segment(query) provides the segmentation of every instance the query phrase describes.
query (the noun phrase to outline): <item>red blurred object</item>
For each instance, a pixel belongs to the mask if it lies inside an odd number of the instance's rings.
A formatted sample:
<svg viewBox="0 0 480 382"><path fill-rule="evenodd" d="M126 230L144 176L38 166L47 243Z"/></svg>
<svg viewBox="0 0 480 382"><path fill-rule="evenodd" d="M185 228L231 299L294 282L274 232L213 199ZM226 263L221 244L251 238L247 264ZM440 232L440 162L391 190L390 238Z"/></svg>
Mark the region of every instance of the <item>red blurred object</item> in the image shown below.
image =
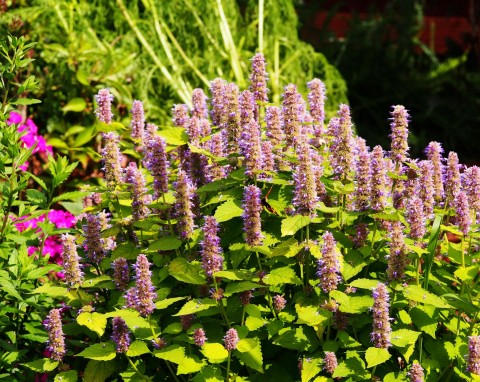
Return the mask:
<svg viewBox="0 0 480 382"><path fill-rule="evenodd" d="M453 42L464 50L471 49L477 49L479 40L478 25L480 18L480 5L478 0L425 0L423 25L418 37L427 46L438 55L447 54L449 42ZM379 18L389 0L350 0L339 3L338 0L327 0L322 3L322 10L317 13L311 26L315 29L321 29L325 26L325 22L331 17L327 29L333 31L338 39L346 36L350 21L354 15L364 20L370 16L369 10L374 6ZM332 17L329 11L336 6L339 7ZM313 1L304 1L308 4Z"/></svg>

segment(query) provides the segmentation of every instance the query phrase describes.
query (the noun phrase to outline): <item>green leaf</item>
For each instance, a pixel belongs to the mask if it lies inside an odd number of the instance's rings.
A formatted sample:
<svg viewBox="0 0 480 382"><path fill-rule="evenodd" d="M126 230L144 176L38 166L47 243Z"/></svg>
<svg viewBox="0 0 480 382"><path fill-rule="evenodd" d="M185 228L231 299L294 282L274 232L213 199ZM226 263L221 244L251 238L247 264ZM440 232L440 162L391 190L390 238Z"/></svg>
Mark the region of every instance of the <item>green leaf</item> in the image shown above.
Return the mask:
<svg viewBox="0 0 480 382"><path fill-rule="evenodd" d="M366 380L370 378L365 369L365 364L356 351L347 351L346 355L347 359L339 363L332 376L334 378L342 377L346 377L351 375L356 376L354 380Z"/></svg>
<svg viewBox="0 0 480 382"><path fill-rule="evenodd" d="M185 299L187 297L174 297L176 298L172 298L164 299L155 303L156 309L164 309L174 303Z"/></svg>
<svg viewBox="0 0 480 382"><path fill-rule="evenodd" d="M425 304L432 305L438 308L444 308L448 309L452 307L442 299L434 294L431 293L416 285L408 285L404 291L404 295L407 299Z"/></svg>
<svg viewBox="0 0 480 382"><path fill-rule="evenodd" d="M202 354L207 358L208 362L213 363L221 363L225 361L228 357L228 352L222 344L216 343L212 343L206 342L201 349Z"/></svg>
<svg viewBox="0 0 480 382"><path fill-rule="evenodd" d="M56 375L54 379L54 382L75 382L78 380L78 376L77 371L73 370L69 370L69 371L62 372Z"/></svg>
<svg viewBox="0 0 480 382"><path fill-rule="evenodd" d="M348 295L344 293L337 290L330 291L330 296L336 300L340 304L339 308L341 312L346 313L357 314L365 312L369 310L373 305L373 298L369 296L362 296Z"/></svg>
<svg viewBox="0 0 480 382"><path fill-rule="evenodd" d="M4 291L9 295L16 298L17 300L22 301L24 301L23 300L22 296L18 293L17 288L12 282L5 278L0 278L0 289Z"/></svg>
<svg viewBox="0 0 480 382"><path fill-rule="evenodd" d="M261 347L259 339L245 338L247 339L242 339L238 342L237 347L235 353L236 357L242 361L249 367L259 372L263 373L263 359Z"/></svg>
<svg viewBox="0 0 480 382"><path fill-rule="evenodd" d="M223 377L221 369L217 366L211 365L205 367L192 378L192 382L224 382L224 377Z"/></svg>
<svg viewBox="0 0 480 382"><path fill-rule="evenodd" d="M235 217L242 216L243 210L239 201L229 200L224 203L218 206L215 212L214 216L218 223L227 221Z"/></svg>
<svg viewBox="0 0 480 382"><path fill-rule="evenodd" d="M106 361L114 359L116 356L116 351L112 343L106 342L108 343L101 343L92 345L88 347L81 352L76 355L82 357L99 361Z"/></svg>
<svg viewBox="0 0 480 382"><path fill-rule="evenodd" d="M78 112L84 111L87 105L86 102L83 98L72 98L66 105L62 107L62 111L65 113L69 111Z"/></svg>
<svg viewBox="0 0 480 382"><path fill-rule="evenodd" d="M168 145L175 146L179 146L184 145L188 143L188 136L184 128L176 127L167 127L158 131L158 134L163 137L166 141Z"/></svg>
<svg viewBox="0 0 480 382"><path fill-rule="evenodd" d="M301 326L293 328L289 327L280 329L275 337L272 338L272 342L277 345L285 348L295 350L302 351L306 351L310 352L315 350L318 346L318 339L313 329L305 326Z"/></svg>
<svg viewBox="0 0 480 382"><path fill-rule="evenodd" d="M42 101L37 99L29 98L20 98L13 102L9 102L13 105L26 105L24 106L31 105L41 103Z"/></svg>
<svg viewBox="0 0 480 382"><path fill-rule="evenodd" d="M248 331L254 331L262 327L268 322L264 320L264 319L256 317L250 316L248 316L245 322L245 326L250 330Z"/></svg>
<svg viewBox="0 0 480 382"><path fill-rule="evenodd" d="M116 370L116 365L115 361L102 361L90 360L87 365L84 373L84 377L83 382L103 382L113 374Z"/></svg>
<svg viewBox="0 0 480 382"><path fill-rule="evenodd" d="M366 356L365 358L367 362L367 368L370 368L376 366L385 362L389 359L391 358L391 354L389 353L387 349L371 347L369 347L366 352Z"/></svg>
<svg viewBox="0 0 480 382"><path fill-rule="evenodd" d="M406 329L399 329L391 333L391 342L393 346L401 348L407 348L404 354L407 362L409 361L409 353L408 348L414 348L417 340L421 333L422 332L417 332L412 330Z"/></svg>
<svg viewBox="0 0 480 382"><path fill-rule="evenodd" d="M22 364L24 366L30 369L31 370L38 372L46 372L53 371L59 364L59 362L48 358L43 358L45 359L41 359L26 363Z"/></svg>
<svg viewBox="0 0 480 382"><path fill-rule="evenodd" d="M32 293L39 294L43 294L50 297L63 297L68 294L66 293L68 292L67 288L59 286L55 286L51 284L44 284L32 291Z"/></svg>
<svg viewBox="0 0 480 382"><path fill-rule="evenodd" d="M77 316L77 323L84 326L93 331L100 337L104 334L107 322L107 318L102 314L95 312L91 313L87 312L84 312Z"/></svg>
<svg viewBox="0 0 480 382"><path fill-rule="evenodd" d="M190 262L185 258L181 257L177 257L171 261L168 267L169 274L179 281L187 283L192 284L202 285L206 283L205 275L203 270L200 264L196 263Z"/></svg>
<svg viewBox="0 0 480 382"><path fill-rule="evenodd" d="M302 360L301 375L301 381L304 382L308 382L312 380L317 374L319 374L322 369L322 360L317 358L313 358L309 357L310 358L303 358Z"/></svg>
<svg viewBox="0 0 480 382"><path fill-rule="evenodd" d="M46 208L47 199L45 194L42 192L35 189L27 189L26 192L27 200L31 202L33 204L41 207L42 208Z"/></svg>
<svg viewBox="0 0 480 382"><path fill-rule="evenodd" d="M180 316L192 314L195 314L201 311L203 311L217 306L217 304L215 300L207 298L206 298L202 300L193 300L189 301L185 304L182 307L178 313L173 315L174 316Z"/></svg>
<svg viewBox="0 0 480 382"><path fill-rule="evenodd" d="M158 350L154 351L153 353L155 357L177 364L181 362L185 357L185 348L177 344L173 344L175 345L168 346L165 348Z"/></svg>
<svg viewBox="0 0 480 382"><path fill-rule="evenodd" d="M201 370L205 363L201 361L194 355L192 356L185 356L183 360L178 364L177 373L177 375L190 374L195 373Z"/></svg>
<svg viewBox="0 0 480 382"><path fill-rule="evenodd" d="M463 282L472 282L480 270L480 266L476 265L474 266L467 267L465 268L461 268L457 269L453 274Z"/></svg>
<svg viewBox="0 0 480 382"><path fill-rule="evenodd" d="M148 251L166 251L178 249L181 245L182 241L177 238L173 236L165 236L154 242L148 247Z"/></svg>
<svg viewBox="0 0 480 382"><path fill-rule="evenodd" d="M309 326L316 326L320 324L327 324L328 320L332 317L331 313L324 310L319 310L318 307L313 304L299 304L295 304L295 309L297 313L298 317L296 324L305 324Z"/></svg>
<svg viewBox="0 0 480 382"><path fill-rule="evenodd" d="M303 245L299 244L297 240L296 239L292 237L287 240L282 242L272 250L270 257L284 256L288 258L297 255L304 247Z"/></svg>
<svg viewBox="0 0 480 382"><path fill-rule="evenodd" d="M229 296L235 293L237 293L264 287L264 285L248 281L242 281L240 282L232 282L228 283L224 294L225 296Z"/></svg>
<svg viewBox="0 0 480 382"><path fill-rule="evenodd" d="M310 217L297 214L298 215L289 216L283 219L281 225L281 233L282 237L284 236L293 235L300 229L310 224L311 220Z"/></svg>
<svg viewBox="0 0 480 382"><path fill-rule="evenodd" d="M378 280L366 279L360 278L362 279L357 279L348 284L350 285L349 286L362 289L372 290L378 286Z"/></svg>
<svg viewBox="0 0 480 382"><path fill-rule="evenodd" d="M127 352L126 351L126 355L130 357L134 357L142 355L148 353L150 353L150 351L146 344L142 341L137 340L130 344L130 345Z"/></svg>
<svg viewBox="0 0 480 382"><path fill-rule="evenodd" d="M436 338L436 333L438 326L438 322L435 311L435 308L429 305L423 306L419 305L411 309L409 313L416 327L428 334L433 338Z"/></svg>
<svg viewBox="0 0 480 382"><path fill-rule="evenodd" d="M215 272L214 275L216 277L225 278L225 279L237 281L244 280L251 278L252 276L249 271L241 270L230 270L228 271L223 271Z"/></svg>
<svg viewBox="0 0 480 382"><path fill-rule="evenodd" d="M301 280L297 276L292 268L288 267L280 267L282 268L277 268L273 270L265 276L263 280L266 284L270 285L293 284L297 285L301 284Z"/></svg>
<svg viewBox="0 0 480 382"><path fill-rule="evenodd" d="M81 198L90 194L92 192L78 191L72 191L74 192L69 192L63 193L58 196L54 198L53 197L52 203L65 200L72 200Z"/></svg>

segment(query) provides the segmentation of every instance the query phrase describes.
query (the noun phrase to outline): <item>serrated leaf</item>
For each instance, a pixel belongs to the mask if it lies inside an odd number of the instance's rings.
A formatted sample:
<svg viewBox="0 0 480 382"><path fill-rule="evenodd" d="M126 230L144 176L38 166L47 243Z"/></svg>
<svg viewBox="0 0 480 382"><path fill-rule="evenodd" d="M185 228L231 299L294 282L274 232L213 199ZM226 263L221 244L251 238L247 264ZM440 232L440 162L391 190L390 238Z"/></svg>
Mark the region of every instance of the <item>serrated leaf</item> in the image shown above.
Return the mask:
<svg viewBox="0 0 480 382"><path fill-rule="evenodd" d="M106 275L102 275L104 276L100 276L90 279L84 281L81 286L82 288L86 288L103 287L105 283L109 283L113 284L111 277Z"/></svg>
<svg viewBox="0 0 480 382"><path fill-rule="evenodd" d="M364 361L360 358L357 352L353 351L347 351L347 359L339 363L332 376L333 378L346 377L352 375L356 376L355 380L366 380L371 376L366 373Z"/></svg>
<svg viewBox="0 0 480 382"><path fill-rule="evenodd" d="M366 358L367 364L367 368L370 368L376 366L385 362L389 359L391 358L391 354L389 353L387 349L371 347L369 347L366 351L365 360Z"/></svg>
<svg viewBox="0 0 480 382"><path fill-rule="evenodd" d="M464 268L463 267L458 269L453 274L463 282L472 282L479 272L480 270L480 266L477 265Z"/></svg>
<svg viewBox="0 0 480 382"><path fill-rule="evenodd" d="M282 268L277 268L273 270L262 279L266 284L270 285L293 284L300 285L301 281L295 273L293 269L289 267L280 267Z"/></svg>
<svg viewBox="0 0 480 382"><path fill-rule="evenodd" d="M319 310L317 306L313 305L303 304L296 304L295 307L298 317L296 324L305 324L309 326L316 326L322 324L326 324L333 314L324 310Z"/></svg>
<svg viewBox="0 0 480 382"><path fill-rule="evenodd" d="M77 371L73 370L68 370L70 371L65 371L60 373L55 376L54 381L55 382L75 382L78 380L78 376Z"/></svg>
<svg viewBox="0 0 480 382"><path fill-rule="evenodd" d="M297 214L298 215L289 216L283 219L281 225L281 233L282 237L284 236L293 235L300 229L310 224L311 220L310 217Z"/></svg>
<svg viewBox="0 0 480 382"><path fill-rule="evenodd" d="M227 271L223 271L215 272L213 276L223 278L230 280L236 281L243 280L247 280L252 278L252 277L251 273L245 270L231 270Z"/></svg>
<svg viewBox="0 0 480 382"><path fill-rule="evenodd" d="M38 372L46 372L53 371L59 364L59 362L48 358L43 358L45 359L41 359L26 363L21 364L31 370Z"/></svg>
<svg viewBox="0 0 480 382"><path fill-rule="evenodd" d="M190 374L195 373L201 370L205 363L201 361L194 355L192 356L185 356L183 360L178 364L177 373L177 375Z"/></svg>
<svg viewBox="0 0 480 382"><path fill-rule="evenodd" d="M224 377L223 377L221 369L217 366L211 365L205 367L192 378L192 382L224 382Z"/></svg>
<svg viewBox="0 0 480 382"><path fill-rule="evenodd" d="M323 361L317 358L312 358L308 357L310 358L303 358L302 360L301 375L301 381L304 382L308 382L312 380L322 369L321 362Z"/></svg>
<svg viewBox="0 0 480 382"><path fill-rule="evenodd" d="M336 300L340 304L339 310L344 313L357 314L368 311L373 305L373 298L369 296L362 296L348 295L344 293L337 290L330 291L330 296Z"/></svg>
<svg viewBox="0 0 480 382"><path fill-rule="evenodd" d="M47 296L54 297L63 297L68 294L66 293L68 292L67 288L58 286L55 286L51 284L44 284L37 288L32 291L32 293L39 294L43 294Z"/></svg>
<svg viewBox="0 0 480 382"><path fill-rule="evenodd" d="M224 222L236 217L242 216L243 210L239 201L229 200L224 203L218 206L215 212L214 216L218 223Z"/></svg>
<svg viewBox="0 0 480 382"><path fill-rule="evenodd" d="M193 300L189 301L185 304L182 307L178 313L173 315L174 316L180 316L192 314L195 314L201 311L203 311L217 306L217 304L215 300L206 298L207 299L199 300Z"/></svg>
<svg viewBox="0 0 480 382"><path fill-rule="evenodd" d="M277 345L285 348L294 350L303 351L313 351L317 348L318 344L318 339L313 329L309 327L303 326L293 328L289 327L283 328L278 331L277 335L272 338L272 342Z"/></svg>
<svg viewBox="0 0 480 382"><path fill-rule="evenodd" d="M148 251L166 251L178 249L181 245L182 241L175 237L171 236L165 236L154 242L148 247Z"/></svg>
<svg viewBox="0 0 480 382"><path fill-rule="evenodd" d="M84 373L83 382L104 382L108 378L115 372L116 368L115 361L102 361L90 360L87 365Z"/></svg>
<svg viewBox="0 0 480 382"><path fill-rule="evenodd" d="M248 316L245 322L245 326L250 330L248 331L254 331L262 327L266 324L266 321L264 319L256 317L250 316Z"/></svg>
<svg viewBox="0 0 480 382"><path fill-rule="evenodd" d="M438 325L438 321L435 315L435 309L432 307L427 305L423 306L419 305L419 306L412 308L409 313L416 327L428 334L434 338L436 338L436 333Z"/></svg>
<svg viewBox="0 0 480 382"><path fill-rule="evenodd" d="M247 339L242 339L238 342L237 347L235 353L236 357L243 361L247 366L259 372L263 373L263 369L262 367L263 363L263 359L261 347L259 339L245 338Z"/></svg>
<svg viewBox="0 0 480 382"><path fill-rule="evenodd" d="M406 329L398 329L400 330L393 331L391 334L391 344L397 347L406 347L404 346L415 344L417 340L421 333L412 330Z"/></svg>
<svg viewBox="0 0 480 382"><path fill-rule="evenodd" d="M297 240L293 237L289 239L280 243L278 246L274 247L271 253L270 257L284 256L288 258L297 255L304 247L303 245L299 244Z"/></svg>
<svg viewBox="0 0 480 382"><path fill-rule="evenodd" d="M54 198L53 197L52 203L65 200L72 200L81 198L90 194L90 192L80 191L72 191L74 192L69 192L63 193L58 196Z"/></svg>
<svg viewBox="0 0 480 382"><path fill-rule="evenodd" d="M404 295L407 299L418 302L434 306L438 308L445 308L447 309L452 308L451 306L439 297L425 290L419 286L415 285L408 285L404 291Z"/></svg>
<svg viewBox="0 0 480 382"><path fill-rule="evenodd" d="M225 361L228 357L228 352L222 344L218 343L212 343L206 342L201 349L202 354L207 358L208 362L213 363L221 363Z"/></svg>
<svg viewBox="0 0 480 382"><path fill-rule="evenodd" d="M232 282L228 283L225 292L225 296L229 296L235 293L243 292L249 290L251 290L264 287L264 285L248 281L242 281L240 282Z"/></svg>
<svg viewBox="0 0 480 382"><path fill-rule="evenodd" d="M357 288L371 290L377 287L378 285L378 280L366 279L361 279L363 278L352 281L349 285L349 286Z"/></svg>
<svg viewBox="0 0 480 382"><path fill-rule="evenodd" d="M185 348L177 344L173 344L175 345L167 346L166 348L154 351L153 353L155 357L177 364L182 361L185 357Z"/></svg>
<svg viewBox="0 0 480 382"><path fill-rule="evenodd" d="M164 309L174 303L185 299L187 297L177 297L173 298L170 298L159 301L158 301L155 303L156 309Z"/></svg>
<svg viewBox="0 0 480 382"><path fill-rule="evenodd" d="M126 355L130 357L134 357L142 355L148 353L150 353L150 351L146 344L142 341L137 340L130 344L130 345L127 352L126 351Z"/></svg>
<svg viewBox="0 0 480 382"><path fill-rule="evenodd" d="M84 312L77 316L77 323L84 326L98 334L99 338L104 334L107 322L107 318L102 314L95 312L91 313L87 312Z"/></svg>
<svg viewBox="0 0 480 382"><path fill-rule="evenodd" d="M186 258L181 257L177 257L171 261L168 267L169 273L173 277L178 280L186 283L193 284L202 285L206 283L205 274L200 264L196 263L189 262Z"/></svg>
<svg viewBox="0 0 480 382"><path fill-rule="evenodd" d="M188 143L188 136L184 128L176 127L167 127L158 131L158 135L162 136L166 141L168 145L175 146L179 146L184 145Z"/></svg>
<svg viewBox="0 0 480 382"><path fill-rule="evenodd" d="M88 347L81 352L75 355L82 357L99 361L106 361L114 359L116 356L116 351L112 343L100 343L99 344L95 344Z"/></svg>

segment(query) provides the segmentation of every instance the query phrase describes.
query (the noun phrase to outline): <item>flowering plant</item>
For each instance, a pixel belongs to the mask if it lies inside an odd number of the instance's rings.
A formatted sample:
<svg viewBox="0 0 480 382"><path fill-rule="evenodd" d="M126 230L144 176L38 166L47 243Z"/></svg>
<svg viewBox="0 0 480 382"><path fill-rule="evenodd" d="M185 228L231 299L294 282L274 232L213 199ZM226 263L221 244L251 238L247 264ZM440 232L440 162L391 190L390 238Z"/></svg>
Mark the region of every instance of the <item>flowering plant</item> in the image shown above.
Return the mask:
<svg viewBox="0 0 480 382"><path fill-rule="evenodd" d="M391 112L391 147L387 153L379 146L370 150L363 139L354 135L349 106L340 104L337 116L327 121L324 114L325 89L320 79L311 80L306 101L293 84L286 85L281 108L269 103L266 68L262 54L253 57L250 87L247 91L220 79L212 80L209 97L199 88L192 93L192 106L174 105L172 126L161 128L146 122L142 104L137 100L132 108L131 131L112 120L111 95L105 88L97 94L97 130L101 132L105 179L84 198L84 210L75 229L62 236L65 281L49 281L31 292L55 300L45 325L50 356L24 363L23 368L74 381L81 373L86 381L103 381L108 379L198 381L249 380L355 381L368 380L401 381L455 381L479 379L479 243L480 169L460 166L456 154L451 152L445 162L440 144L433 142L427 147L425 160L409 158L408 135L409 114L402 105L394 106Z"/></svg>

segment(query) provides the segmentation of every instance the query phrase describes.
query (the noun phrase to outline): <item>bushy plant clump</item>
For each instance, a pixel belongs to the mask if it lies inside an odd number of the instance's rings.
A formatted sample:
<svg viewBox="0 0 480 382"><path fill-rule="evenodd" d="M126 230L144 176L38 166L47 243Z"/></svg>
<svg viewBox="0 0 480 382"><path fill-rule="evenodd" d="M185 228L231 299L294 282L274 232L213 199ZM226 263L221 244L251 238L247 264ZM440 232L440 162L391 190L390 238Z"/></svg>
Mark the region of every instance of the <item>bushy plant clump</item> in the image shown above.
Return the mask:
<svg viewBox="0 0 480 382"><path fill-rule="evenodd" d="M247 91L221 79L212 80L208 97L202 89L194 89L191 106L173 105L173 127L160 128L145 121L142 102L134 101L130 130L114 120L111 109L112 96L106 88L97 94L97 130L102 133L103 179L101 187L89 188L77 227L62 236L64 282L45 282L30 293L55 300L43 324L49 339L45 356L19 366L60 380L191 381L319 381L345 380L422 381L473 380L480 378L478 213L480 206L480 168L460 166L457 155L451 151L445 161L439 142L429 143L424 160L409 158L408 127L410 117L404 107L396 104L391 111L391 149L386 153L379 145L370 150L363 138L354 135L349 106L340 104L337 116L325 121L325 87L318 78L309 82L306 100L292 83L285 86L280 107L269 103L268 79L262 54L253 57L250 87Z"/></svg>

